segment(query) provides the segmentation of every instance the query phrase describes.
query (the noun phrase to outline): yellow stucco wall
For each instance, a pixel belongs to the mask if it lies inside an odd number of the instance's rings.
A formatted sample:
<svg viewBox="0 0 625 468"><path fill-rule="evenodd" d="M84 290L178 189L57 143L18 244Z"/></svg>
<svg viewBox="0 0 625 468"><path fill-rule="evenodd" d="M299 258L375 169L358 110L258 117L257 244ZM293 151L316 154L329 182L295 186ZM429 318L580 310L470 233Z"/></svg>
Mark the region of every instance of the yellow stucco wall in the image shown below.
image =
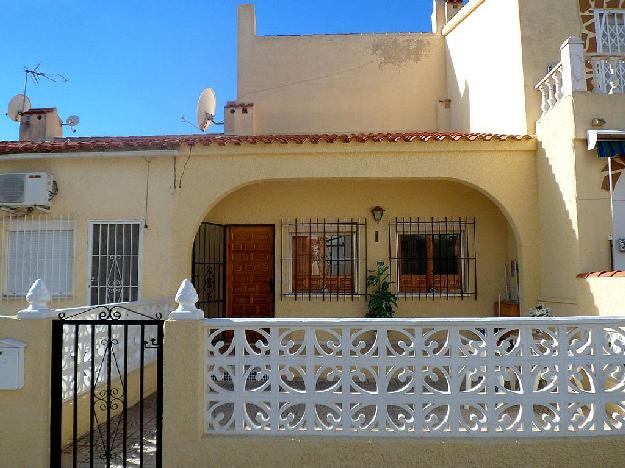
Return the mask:
<svg viewBox="0 0 625 468"><path fill-rule="evenodd" d="M572 109L572 98L568 97L561 101L537 122L537 137L540 143L537 153L537 183L540 202L538 208L540 219L541 284L540 300L554 309L569 314L576 314L576 275L580 273L576 175L575 168L574 127Z"/></svg>
<svg viewBox="0 0 625 468"><path fill-rule="evenodd" d="M252 102L257 134L362 131L396 131L437 130L437 101L445 97L445 66L442 36L428 33L283 36L256 36L254 5L241 5L239 10L238 63L238 88L237 99L241 102Z"/></svg>
<svg viewBox="0 0 625 468"><path fill-rule="evenodd" d="M52 326L49 320L24 321L6 317L0 317L0 339L11 338L25 342L24 357L24 388L17 390L0 390L0 466L19 468L44 467L49 466L50 416L50 363Z"/></svg>
<svg viewBox="0 0 625 468"><path fill-rule="evenodd" d="M529 134L536 130L536 122L541 116L541 94L535 90L535 85L546 76L548 66L557 64L561 60L560 47L569 36L581 37L582 27L579 12L578 0L514 0L518 5L521 35L522 58L526 116ZM498 0L489 0L491 3Z"/></svg>
<svg viewBox="0 0 625 468"><path fill-rule="evenodd" d="M458 131L493 132L526 134L528 127L525 112L525 97L521 41L517 0L471 0L458 15L443 31L446 41L447 84L448 96L451 101L451 129ZM466 11L473 11L469 15L465 17Z"/></svg>
<svg viewBox="0 0 625 468"><path fill-rule="evenodd" d="M597 278L577 278L579 310L585 315L620 316L625 316L625 278L621 277L601 277Z"/></svg>
<svg viewBox="0 0 625 468"><path fill-rule="evenodd" d="M473 188L455 182L423 180L407 181L384 180L368 181L344 181L333 179L311 181L262 183L244 187L225 198L207 215L206 221L224 224L271 224L276 226L276 261L275 265L277 289L276 316L363 316L366 311L366 302L362 300L351 301L349 297L343 300L320 303L320 299L305 300L280 297L280 277L282 268L283 294L289 293L289 264L287 259L281 265L280 251L288 259L288 242L281 234L281 220L308 219L367 218L367 239L361 239L359 257L368 256L368 268L373 269L377 261L389 262L389 223L393 223L396 217L415 218L474 217L476 221L476 238L478 285L478 300L471 298L402 299L399 303L398 316L493 316L493 302L505 294L503 269L506 262L516 258L516 245L506 220L494 203ZM369 211L378 204L386 209L384 220L377 226ZM375 230L379 231L379 243L374 240Z"/></svg>
<svg viewBox="0 0 625 468"><path fill-rule="evenodd" d="M150 159L148 210L145 212L148 162L142 157L85 157L81 159L54 159L2 161L2 171L49 171L59 183L60 192L53 205L52 215L71 215L75 221L75 291L73 303L85 305L87 288L87 237L89 220L146 219L148 227L144 231L143 276L143 298L148 299L174 294L181 280L191 274L191 250L198 226L215 205L230 194L250 184L266 181L293 180L323 180L364 181L371 187L382 180L410 181L430 179L456 181L473 188L486 196L502 211L517 240L518 256L522 269L521 281L524 294L524 310L538 297L538 251L534 153L535 141L527 140L520 142L466 142L391 143L217 146L193 148L180 184L182 168L190 152L184 147L176 160L177 187L174 191L174 157L154 157ZM24 306L20 301L2 304L2 312L12 314ZM367 215L370 208L359 202L359 213L345 212L344 216ZM506 245L507 234L503 225L501 245Z"/></svg>
<svg viewBox="0 0 625 468"><path fill-rule="evenodd" d="M539 143L537 154L537 182L539 197L541 268L541 300L563 314L582 315L618 315L618 309L609 288L603 287L606 277L589 280L596 286L590 287L588 282L577 280L576 275L586 272L611 270L610 259L609 237L612 233L609 193L601 188L606 173L602 171L607 161L598 158L596 152L587 150L586 132L591 126L591 120L596 117L606 119L606 128L625 128L625 116L622 111L625 101L625 96L612 96L590 93L576 93L559 101L555 107L541 117L537 124L537 139ZM622 278L614 278L610 284L623 283Z"/></svg>

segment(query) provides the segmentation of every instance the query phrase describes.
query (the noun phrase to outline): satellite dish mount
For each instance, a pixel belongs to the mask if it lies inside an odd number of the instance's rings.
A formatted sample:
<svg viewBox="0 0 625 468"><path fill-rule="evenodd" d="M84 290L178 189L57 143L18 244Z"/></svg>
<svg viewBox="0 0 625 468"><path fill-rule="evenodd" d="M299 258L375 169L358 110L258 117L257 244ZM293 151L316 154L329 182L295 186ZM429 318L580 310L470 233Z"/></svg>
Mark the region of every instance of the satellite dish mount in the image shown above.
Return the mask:
<svg viewBox="0 0 625 468"><path fill-rule="evenodd" d="M197 112L197 125L199 130L203 132L209 128L211 124L220 125L224 125L224 122L219 122L215 121L216 100L215 91L211 88L206 88L201 94L198 101Z"/></svg>

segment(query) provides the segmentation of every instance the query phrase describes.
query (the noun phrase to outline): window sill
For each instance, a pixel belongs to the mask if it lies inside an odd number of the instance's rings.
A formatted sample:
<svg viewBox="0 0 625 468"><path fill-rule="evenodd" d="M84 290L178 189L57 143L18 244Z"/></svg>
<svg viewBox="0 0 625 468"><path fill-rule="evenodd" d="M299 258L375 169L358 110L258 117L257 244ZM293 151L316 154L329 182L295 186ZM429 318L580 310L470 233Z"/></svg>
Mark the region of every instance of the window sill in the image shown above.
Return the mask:
<svg viewBox="0 0 625 468"><path fill-rule="evenodd" d="M437 299L460 298L475 298L477 294L471 293L463 293L465 294L457 293L420 293L410 293L396 292L398 299L409 299L416 298Z"/></svg>
<svg viewBox="0 0 625 468"><path fill-rule="evenodd" d="M343 298L350 299L352 298L357 299L364 298L366 295L362 293L340 293L338 294L329 292L324 294L322 293L296 293L298 294L291 293L285 294L281 297L301 300L299 299L318 298L322 299L325 298L327 299L332 298Z"/></svg>

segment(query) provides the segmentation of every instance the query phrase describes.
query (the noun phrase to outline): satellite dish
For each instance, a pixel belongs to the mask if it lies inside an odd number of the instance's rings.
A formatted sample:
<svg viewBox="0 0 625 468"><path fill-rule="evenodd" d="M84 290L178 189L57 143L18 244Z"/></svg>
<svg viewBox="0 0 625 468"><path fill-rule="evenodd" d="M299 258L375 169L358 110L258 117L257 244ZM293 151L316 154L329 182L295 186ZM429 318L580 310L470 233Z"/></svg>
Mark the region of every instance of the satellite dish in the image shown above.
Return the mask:
<svg viewBox="0 0 625 468"><path fill-rule="evenodd" d="M22 94L18 94L11 99L8 105L8 110L6 115L13 121L20 121L22 113L26 112L31 109L32 105L30 99L26 96Z"/></svg>
<svg viewBox="0 0 625 468"><path fill-rule="evenodd" d="M216 99L214 90L211 88L206 88L201 94L198 101L197 112L197 121L199 129L203 132L207 130L210 125L214 120L216 105Z"/></svg>
<svg viewBox="0 0 625 468"><path fill-rule="evenodd" d="M66 125L73 127L79 124L80 120L79 116L75 115L70 115L66 120Z"/></svg>

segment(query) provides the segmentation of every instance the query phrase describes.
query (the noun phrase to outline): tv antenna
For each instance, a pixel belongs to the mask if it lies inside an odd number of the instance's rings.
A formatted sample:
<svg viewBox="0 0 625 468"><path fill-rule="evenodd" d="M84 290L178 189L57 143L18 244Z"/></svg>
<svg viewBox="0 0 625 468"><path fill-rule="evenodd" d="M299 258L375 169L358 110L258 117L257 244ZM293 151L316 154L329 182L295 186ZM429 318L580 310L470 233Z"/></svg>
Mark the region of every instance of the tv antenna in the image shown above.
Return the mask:
<svg viewBox="0 0 625 468"><path fill-rule="evenodd" d="M24 67L25 78L24 85L24 90L23 94L26 95L27 87L29 79L32 80L33 83L38 84L41 79L45 79L55 83L67 83L69 80L64 76L60 74L52 73L46 73L39 70L41 63L32 68Z"/></svg>

